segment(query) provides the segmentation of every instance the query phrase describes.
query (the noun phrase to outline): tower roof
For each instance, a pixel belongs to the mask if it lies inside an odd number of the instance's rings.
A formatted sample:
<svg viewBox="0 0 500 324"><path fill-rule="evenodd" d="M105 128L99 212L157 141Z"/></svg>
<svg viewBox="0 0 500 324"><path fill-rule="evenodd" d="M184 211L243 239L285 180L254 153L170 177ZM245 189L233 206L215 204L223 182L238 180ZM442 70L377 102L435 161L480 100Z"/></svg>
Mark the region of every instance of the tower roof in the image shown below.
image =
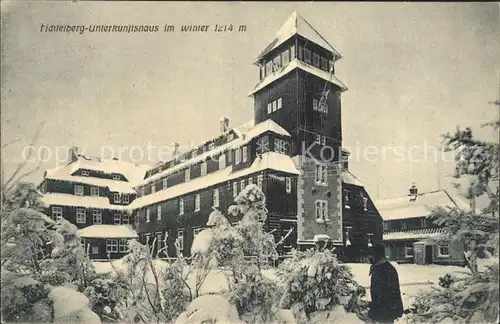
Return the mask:
<svg viewBox="0 0 500 324"><path fill-rule="evenodd" d="M275 37L257 57L254 63L256 63L265 55L289 39L295 35L299 35L331 52L338 58L342 57L340 53L304 18L295 11L294 11L277 33Z"/></svg>

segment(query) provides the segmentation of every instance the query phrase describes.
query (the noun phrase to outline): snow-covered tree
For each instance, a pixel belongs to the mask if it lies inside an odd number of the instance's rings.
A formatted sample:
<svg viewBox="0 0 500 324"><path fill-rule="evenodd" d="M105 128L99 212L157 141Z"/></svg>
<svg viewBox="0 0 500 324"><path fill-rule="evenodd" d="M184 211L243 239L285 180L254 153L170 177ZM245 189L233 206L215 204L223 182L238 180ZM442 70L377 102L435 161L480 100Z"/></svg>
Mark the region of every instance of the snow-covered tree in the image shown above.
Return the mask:
<svg viewBox="0 0 500 324"><path fill-rule="evenodd" d="M455 177L462 195L470 201L470 210L464 211L454 208L436 208L430 218L438 225L443 226L445 233L436 240L455 241L461 242L464 249L464 255L471 273L464 278L454 279L447 277L443 282L442 287L436 287L430 292L420 295L416 300L412 308L413 313L409 318L414 322L438 322L444 319L448 319L456 322L471 323L480 321L493 322L498 322L499 282L498 261L481 272L478 266L478 257L498 257L499 221L498 209L499 195L498 185L499 163L499 143L481 140L474 137L470 128L466 128L444 136L445 149L454 152L456 163ZM478 210L475 202L477 198L483 196L489 198L489 204L484 210ZM495 121L486 125L498 129L500 121ZM500 107L500 102L496 100L495 105Z"/></svg>

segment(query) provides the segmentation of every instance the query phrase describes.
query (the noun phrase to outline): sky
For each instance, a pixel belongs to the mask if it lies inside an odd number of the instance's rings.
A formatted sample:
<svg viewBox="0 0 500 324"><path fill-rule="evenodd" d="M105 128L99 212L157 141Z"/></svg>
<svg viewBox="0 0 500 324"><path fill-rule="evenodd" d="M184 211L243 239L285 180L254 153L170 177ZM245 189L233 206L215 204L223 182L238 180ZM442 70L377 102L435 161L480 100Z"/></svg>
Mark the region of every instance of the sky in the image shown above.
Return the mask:
<svg viewBox="0 0 500 324"><path fill-rule="evenodd" d="M413 181L421 192L449 188L448 176L454 165L449 153L437 162L433 148L439 148L440 134L454 131L457 126L470 126L481 138L498 141L498 134L479 125L499 117L498 110L488 102L499 99L500 83L499 5L495 3L363 3L209 2L58 2L2 1L1 106L2 145L16 141L2 149L2 162L6 175L11 174L23 158L34 134L43 126L33 151L43 159L41 170L28 177L29 181L40 182L44 171L62 163L70 146L77 146L83 154L111 156L153 164L165 156L158 148L172 147L174 141L191 147L220 133L219 118L226 115L234 127L253 119L253 100L248 95L258 80L259 70L252 63L258 54L272 39L281 26L295 10L313 25L343 56L336 64L336 76L350 88L342 96L343 145L351 151L350 169L365 185L372 197L378 199L406 195ZM159 25L161 32L165 24L179 26L184 24L247 26L245 32L163 33L61 33L40 32L41 24L100 25ZM26 168L35 167L36 159L31 159ZM379 153L363 154L368 149ZM394 152L405 152L404 158Z"/></svg>

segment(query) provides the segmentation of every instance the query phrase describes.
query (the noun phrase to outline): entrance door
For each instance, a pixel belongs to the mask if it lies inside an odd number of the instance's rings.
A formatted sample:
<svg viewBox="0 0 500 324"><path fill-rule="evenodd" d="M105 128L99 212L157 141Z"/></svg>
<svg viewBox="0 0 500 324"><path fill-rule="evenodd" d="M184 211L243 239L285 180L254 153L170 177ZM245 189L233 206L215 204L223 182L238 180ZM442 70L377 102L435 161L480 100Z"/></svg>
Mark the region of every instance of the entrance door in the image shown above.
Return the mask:
<svg viewBox="0 0 500 324"><path fill-rule="evenodd" d="M432 264L433 262L433 246L431 245L426 245L425 248L425 263L428 264Z"/></svg>

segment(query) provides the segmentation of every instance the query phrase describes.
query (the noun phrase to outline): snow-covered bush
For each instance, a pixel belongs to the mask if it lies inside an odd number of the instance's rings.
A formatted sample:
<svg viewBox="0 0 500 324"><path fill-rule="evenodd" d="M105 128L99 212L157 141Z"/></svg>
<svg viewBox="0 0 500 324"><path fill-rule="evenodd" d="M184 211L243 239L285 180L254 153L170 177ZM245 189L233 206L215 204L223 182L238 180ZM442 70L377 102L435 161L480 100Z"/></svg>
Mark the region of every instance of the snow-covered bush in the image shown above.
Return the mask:
<svg viewBox="0 0 500 324"><path fill-rule="evenodd" d="M95 276L88 284L83 293L90 301L89 306L96 314L100 316L103 321L112 320L116 320L120 318L120 310L119 303L126 298L126 291L123 286L123 278L119 276L113 277L111 273L103 273Z"/></svg>
<svg viewBox="0 0 500 324"><path fill-rule="evenodd" d="M311 314L318 311L323 311L332 309L339 304L341 307L346 306L350 296L357 290L358 286L353 279L353 276L348 267L339 263L333 253L329 250L321 251L311 249L304 252L294 251L291 257L283 262L278 269L278 275L282 283L284 291L280 301L280 307L292 310L296 318L299 323L309 323Z"/></svg>
<svg viewBox="0 0 500 324"><path fill-rule="evenodd" d="M8 322L13 322L21 323L34 322L43 323L52 321L52 306L50 300L47 299L50 289L42 283L27 276L22 276L12 273L3 272L2 277L1 294L2 320Z"/></svg>

